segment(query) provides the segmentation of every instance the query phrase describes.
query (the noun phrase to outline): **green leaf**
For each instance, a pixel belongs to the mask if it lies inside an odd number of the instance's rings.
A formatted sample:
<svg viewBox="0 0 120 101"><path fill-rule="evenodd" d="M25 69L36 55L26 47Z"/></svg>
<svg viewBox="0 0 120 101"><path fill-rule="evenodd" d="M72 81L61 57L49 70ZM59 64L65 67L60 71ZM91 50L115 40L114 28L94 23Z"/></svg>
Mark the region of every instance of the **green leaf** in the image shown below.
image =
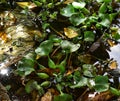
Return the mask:
<svg viewBox="0 0 120 101"><path fill-rule="evenodd" d="M94 77L96 73L95 74L96 70L95 67L93 65L89 64L84 64L83 67L83 74L88 77Z"/></svg>
<svg viewBox="0 0 120 101"><path fill-rule="evenodd" d="M35 58L34 55L35 54L30 53L28 54L24 57L23 58L22 60L18 62L17 68L16 72L17 70L17 74L21 75L19 76L24 76L28 75L32 72L34 71L35 60L33 59Z"/></svg>
<svg viewBox="0 0 120 101"><path fill-rule="evenodd" d="M81 78L81 74L79 70L75 71L73 76L74 82L78 83L81 79L79 78Z"/></svg>
<svg viewBox="0 0 120 101"><path fill-rule="evenodd" d="M59 65L56 66L60 69L60 70L63 74L65 71L66 62L67 56L66 57Z"/></svg>
<svg viewBox="0 0 120 101"><path fill-rule="evenodd" d="M84 41L94 41L95 36L93 32L91 31L85 31L84 34Z"/></svg>
<svg viewBox="0 0 120 101"><path fill-rule="evenodd" d="M109 13L109 18L111 22L112 22L118 13L111 13L110 15Z"/></svg>
<svg viewBox="0 0 120 101"><path fill-rule="evenodd" d="M54 100L52 101L72 101L73 100L71 95L63 93L57 96L54 96Z"/></svg>
<svg viewBox="0 0 120 101"><path fill-rule="evenodd" d="M116 89L117 88L110 87L111 94L112 93L115 95L120 96L120 90Z"/></svg>
<svg viewBox="0 0 120 101"><path fill-rule="evenodd" d="M95 84L94 89L98 92L103 92L108 90L109 88L108 77L106 76L96 76L95 79Z"/></svg>
<svg viewBox="0 0 120 101"><path fill-rule="evenodd" d="M49 58L51 57L48 56L48 66L53 69L57 68L56 67L56 66L53 60Z"/></svg>
<svg viewBox="0 0 120 101"><path fill-rule="evenodd" d="M103 3L100 7L99 9L99 13L105 13L107 9L107 3Z"/></svg>
<svg viewBox="0 0 120 101"><path fill-rule="evenodd" d="M48 79L49 77L49 75L45 73L37 73L38 77L42 79Z"/></svg>
<svg viewBox="0 0 120 101"><path fill-rule="evenodd" d="M65 50L65 52L69 53L77 51L80 47L80 44L75 44L69 41L65 40L63 40L60 45L63 50Z"/></svg>
<svg viewBox="0 0 120 101"><path fill-rule="evenodd" d="M71 23L75 26L77 26L83 23L84 23L87 18L81 13L80 14L76 14L72 15L69 19Z"/></svg>
<svg viewBox="0 0 120 101"><path fill-rule="evenodd" d="M38 1L34 1L34 2L38 7L42 6L42 3Z"/></svg>
<svg viewBox="0 0 120 101"><path fill-rule="evenodd" d="M85 7L81 9L83 13L87 15L88 14L90 14L90 11L86 8Z"/></svg>
<svg viewBox="0 0 120 101"><path fill-rule="evenodd" d="M31 80L25 85L25 89L27 93L30 93L31 92L38 86L37 81Z"/></svg>
<svg viewBox="0 0 120 101"><path fill-rule="evenodd" d="M112 1L113 0L98 0L96 1L100 3L101 2L107 2L108 3Z"/></svg>
<svg viewBox="0 0 120 101"><path fill-rule="evenodd" d="M43 87L47 87L50 86L50 81L45 81L41 83L42 88Z"/></svg>
<svg viewBox="0 0 120 101"><path fill-rule="evenodd" d="M112 36L115 40L119 40L120 38L120 34L116 32L116 33L112 35L114 36Z"/></svg>
<svg viewBox="0 0 120 101"><path fill-rule="evenodd" d="M61 9L60 14L64 16L69 17L73 15L74 13L75 15L74 7L70 4L65 7L66 8Z"/></svg>
<svg viewBox="0 0 120 101"><path fill-rule="evenodd" d="M50 24L48 23L43 22L42 25L42 27L44 30L50 26Z"/></svg>
<svg viewBox="0 0 120 101"><path fill-rule="evenodd" d="M79 1L80 2L73 2L72 4L74 8L79 9L84 8L86 4L87 3L83 2Z"/></svg>
<svg viewBox="0 0 120 101"><path fill-rule="evenodd" d="M53 46L53 42L50 40L47 40L43 41L40 45L35 51L38 55L43 56L48 56L49 54L52 50Z"/></svg>
<svg viewBox="0 0 120 101"><path fill-rule="evenodd" d="M88 83L88 78L84 77L80 77L80 81L76 84L69 87L73 89L75 88L79 88L87 85Z"/></svg>
<svg viewBox="0 0 120 101"><path fill-rule="evenodd" d="M105 18L98 24L100 24L105 27L110 27L111 22L110 22L109 18Z"/></svg>

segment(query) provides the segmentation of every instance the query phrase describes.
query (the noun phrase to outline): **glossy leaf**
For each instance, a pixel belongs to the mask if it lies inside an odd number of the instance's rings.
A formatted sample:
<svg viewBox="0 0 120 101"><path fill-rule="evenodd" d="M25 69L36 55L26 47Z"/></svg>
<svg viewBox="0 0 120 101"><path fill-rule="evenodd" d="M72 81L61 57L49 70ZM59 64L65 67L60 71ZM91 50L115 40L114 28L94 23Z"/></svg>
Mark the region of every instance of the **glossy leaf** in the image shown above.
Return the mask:
<svg viewBox="0 0 120 101"><path fill-rule="evenodd" d="M43 41L40 45L35 51L38 55L43 56L48 56L49 54L52 50L53 46L53 42L50 40L45 40L47 41Z"/></svg>
<svg viewBox="0 0 120 101"><path fill-rule="evenodd" d="M41 6L43 6L41 5L43 4L38 1L34 1L34 2L38 7Z"/></svg>
<svg viewBox="0 0 120 101"><path fill-rule="evenodd" d="M74 2L72 3L73 7L77 9L81 9L85 7L86 3L84 2L78 1L80 2Z"/></svg>
<svg viewBox="0 0 120 101"><path fill-rule="evenodd" d="M110 87L111 94L112 93L115 95L120 96L120 90L116 89L117 88Z"/></svg>
<svg viewBox="0 0 120 101"><path fill-rule="evenodd" d="M78 83L71 86L69 87L73 89L82 87L87 85L88 83L88 78L84 77L81 77L79 82Z"/></svg>
<svg viewBox="0 0 120 101"><path fill-rule="evenodd" d="M61 12L61 15L68 17L72 16L75 12L74 9L74 7L70 4L65 7L66 8L61 9L60 14Z"/></svg>
<svg viewBox="0 0 120 101"><path fill-rule="evenodd" d="M83 67L83 72L84 76L90 77L94 77L96 73L95 74L96 70L95 72L95 67L93 65L89 64L84 64Z"/></svg>
<svg viewBox="0 0 120 101"><path fill-rule="evenodd" d="M69 53L77 51L80 47L80 44L75 44L69 41L65 40L63 40L60 45L63 50L66 50L64 51L68 53L71 52Z"/></svg>
<svg viewBox="0 0 120 101"><path fill-rule="evenodd" d="M82 14L76 14L72 15L69 19L71 23L75 26L77 26L83 23L84 23L87 18Z"/></svg>
<svg viewBox="0 0 120 101"><path fill-rule="evenodd" d="M113 21L117 14L118 13L111 13L110 15L109 13L109 18L111 22Z"/></svg>
<svg viewBox="0 0 120 101"><path fill-rule="evenodd" d="M93 32L91 31L85 31L84 34L84 40L87 41L94 41L95 36Z"/></svg>
<svg viewBox="0 0 120 101"><path fill-rule="evenodd" d="M65 71L66 61L67 57L58 65L57 66L63 74Z"/></svg>
<svg viewBox="0 0 120 101"><path fill-rule="evenodd" d="M48 66L53 69L57 68L56 67L56 66L53 60L49 58L51 57L48 57L48 58Z"/></svg>
<svg viewBox="0 0 120 101"><path fill-rule="evenodd" d="M106 76L96 76L95 79L95 86L94 87L97 92L101 92L106 91L109 89L108 77Z"/></svg>
<svg viewBox="0 0 120 101"><path fill-rule="evenodd" d="M99 11L99 13L105 13L107 9L107 5L108 4L104 3L100 6Z"/></svg>
<svg viewBox="0 0 120 101"><path fill-rule="evenodd" d="M45 73L37 73L38 77L42 79L48 79L49 77L49 75Z"/></svg>
<svg viewBox="0 0 120 101"><path fill-rule="evenodd" d="M25 8L30 6L31 3L29 2L16 2L21 8Z"/></svg>
<svg viewBox="0 0 120 101"><path fill-rule="evenodd" d="M41 83L41 86L44 87L49 87L50 85L50 81L45 81Z"/></svg>
<svg viewBox="0 0 120 101"><path fill-rule="evenodd" d="M17 73L18 74L22 76L25 76L30 74L30 73L34 71L34 67L35 63L34 58L35 58L33 53L31 53L27 54L25 57L24 56L22 60L18 62L17 71L16 69Z"/></svg>
<svg viewBox="0 0 120 101"><path fill-rule="evenodd" d="M98 24L100 24L105 27L110 27L110 23L111 23L109 18L107 18L109 17L105 18Z"/></svg>
<svg viewBox="0 0 120 101"><path fill-rule="evenodd" d="M107 2L108 3L112 1L113 0L97 0L97 2Z"/></svg>

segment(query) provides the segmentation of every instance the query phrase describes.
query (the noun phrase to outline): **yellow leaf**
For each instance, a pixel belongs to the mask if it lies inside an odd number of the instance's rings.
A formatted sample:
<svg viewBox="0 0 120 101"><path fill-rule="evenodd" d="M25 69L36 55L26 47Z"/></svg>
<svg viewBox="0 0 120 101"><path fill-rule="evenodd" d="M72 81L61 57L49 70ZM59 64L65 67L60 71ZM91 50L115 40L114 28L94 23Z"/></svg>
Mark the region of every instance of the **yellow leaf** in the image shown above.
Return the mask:
<svg viewBox="0 0 120 101"><path fill-rule="evenodd" d="M116 61L111 61L109 64L109 68L112 69L116 69L118 65Z"/></svg>
<svg viewBox="0 0 120 101"><path fill-rule="evenodd" d="M78 36L78 34L74 29L70 28L64 28L64 34L69 38L73 38L77 36Z"/></svg>
<svg viewBox="0 0 120 101"><path fill-rule="evenodd" d="M116 41L113 41L109 39L107 41L110 46L112 47L117 44L114 42Z"/></svg>
<svg viewBox="0 0 120 101"><path fill-rule="evenodd" d="M37 61L40 57L40 55L37 55L36 58Z"/></svg>
<svg viewBox="0 0 120 101"><path fill-rule="evenodd" d="M16 2L21 8L25 8L30 6L31 2Z"/></svg>

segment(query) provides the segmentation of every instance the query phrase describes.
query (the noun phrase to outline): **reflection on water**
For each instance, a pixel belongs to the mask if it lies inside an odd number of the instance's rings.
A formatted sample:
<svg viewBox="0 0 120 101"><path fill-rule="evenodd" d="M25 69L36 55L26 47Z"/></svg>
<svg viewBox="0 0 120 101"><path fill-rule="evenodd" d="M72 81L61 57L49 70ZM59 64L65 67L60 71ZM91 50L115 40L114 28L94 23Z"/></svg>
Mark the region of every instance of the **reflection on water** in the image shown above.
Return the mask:
<svg viewBox="0 0 120 101"><path fill-rule="evenodd" d="M4 75L8 76L9 74L9 68L5 68L5 69L0 70L0 75Z"/></svg>
<svg viewBox="0 0 120 101"><path fill-rule="evenodd" d="M108 51L110 58L117 61L118 67L120 70L120 44L118 44L112 47L110 47L110 51Z"/></svg>

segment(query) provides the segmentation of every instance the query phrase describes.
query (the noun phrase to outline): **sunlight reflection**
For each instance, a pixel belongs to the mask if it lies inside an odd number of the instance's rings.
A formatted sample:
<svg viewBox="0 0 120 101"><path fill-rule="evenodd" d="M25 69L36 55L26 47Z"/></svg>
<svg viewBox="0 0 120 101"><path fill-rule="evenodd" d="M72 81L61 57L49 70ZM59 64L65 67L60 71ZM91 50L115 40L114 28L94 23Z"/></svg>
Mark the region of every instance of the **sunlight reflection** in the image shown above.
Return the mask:
<svg viewBox="0 0 120 101"><path fill-rule="evenodd" d="M7 68L0 70L0 74L3 75L4 75L8 76L9 70L10 69Z"/></svg>
<svg viewBox="0 0 120 101"><path fill-rule="evenodd" d="M118 44L112 47L110 47L110 50L112 51L108 51L108 52L110 56L110 58L112 58L117 61L119 70L120 68L120 44Z"/></svg>

